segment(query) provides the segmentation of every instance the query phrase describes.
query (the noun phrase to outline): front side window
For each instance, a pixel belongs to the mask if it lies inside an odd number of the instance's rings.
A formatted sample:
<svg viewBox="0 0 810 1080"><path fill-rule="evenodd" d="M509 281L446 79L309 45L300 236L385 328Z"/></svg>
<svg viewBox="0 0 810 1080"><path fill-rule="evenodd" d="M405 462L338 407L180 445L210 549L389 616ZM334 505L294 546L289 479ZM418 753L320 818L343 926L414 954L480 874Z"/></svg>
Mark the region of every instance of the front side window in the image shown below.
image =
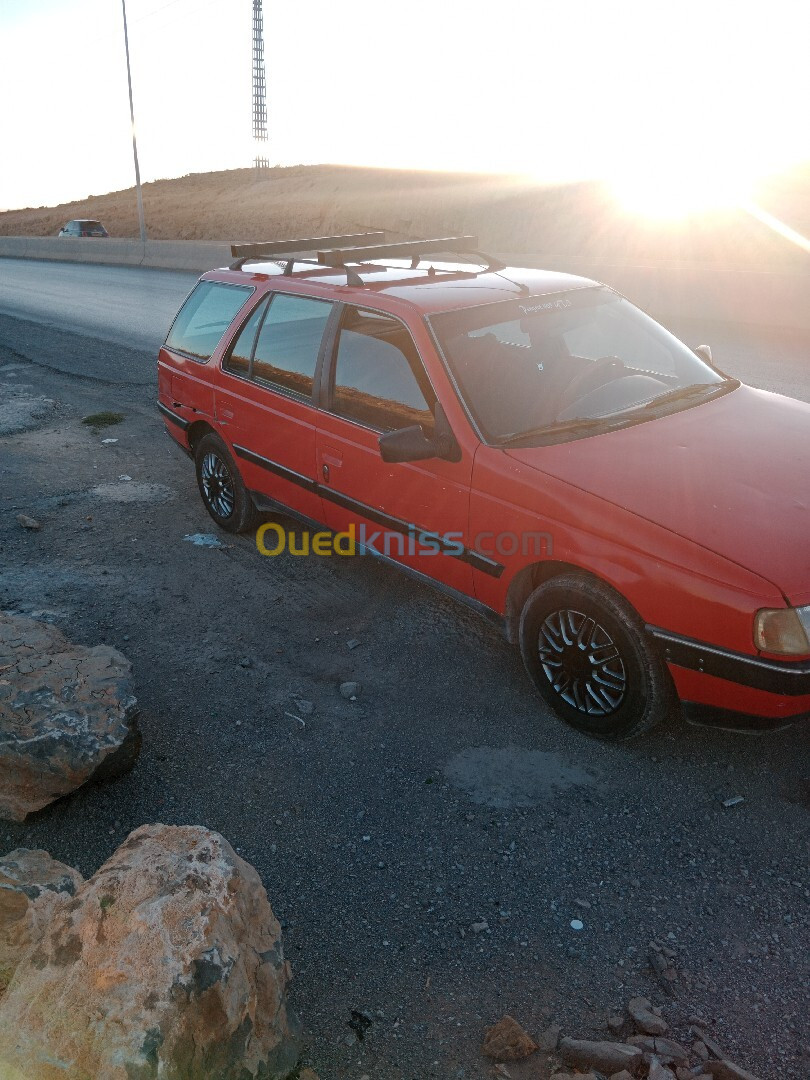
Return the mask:
<svg viewBox="0 0 810 1080"><path fill-rule="evenodd" d="M410 333L398 319L372 311L349 307L344 311L338 342L332 409L336 414L382 432L420 424L429 435L434 421L432 408L435 403L435 396Z"/></svg>
<svg viewBox="0 0 810 1080"><path fill-rule="evenodd" d="M254 290L252 287L232 285L220 282L202 281L194 289L181 308L168 335L166 347L189 356L201 362L206 362L216 349L223 335Z"/></svg>
<svg viewBox="0 0 810 1080"><path fill-rule="evenodd" d="M314 376L323 335L333 307L332 302L285 294L275 294L259 330L252 361L251 375L258 382L308 397L312 396Z"/></svg>
<svg viewBox="0 0 810 1080"><path fill-rule="evenodd" d="M605 287L588 287L564 293L533 296L434 315L429 320L468 406L486 437L499 443L554 436L555 432L593 433L656 416L662 411L686 407L738 385L722 376L653 319Z"/></svg>

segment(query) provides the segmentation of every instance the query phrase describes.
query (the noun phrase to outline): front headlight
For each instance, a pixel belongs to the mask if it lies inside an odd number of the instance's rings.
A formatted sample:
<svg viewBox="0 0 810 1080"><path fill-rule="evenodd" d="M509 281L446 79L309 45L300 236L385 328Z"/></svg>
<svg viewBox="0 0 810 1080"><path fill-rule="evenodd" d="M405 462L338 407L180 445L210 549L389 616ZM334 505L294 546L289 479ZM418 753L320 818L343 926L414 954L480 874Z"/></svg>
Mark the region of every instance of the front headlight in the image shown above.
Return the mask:
<svg viewBox="0 0 810 1080"><path fill-rule="evenodd" d="M766 653L789 655L805 655L810 653L810 605L801 608L763 609L757 612L754 621L754 641L757 648Z"/></svg>

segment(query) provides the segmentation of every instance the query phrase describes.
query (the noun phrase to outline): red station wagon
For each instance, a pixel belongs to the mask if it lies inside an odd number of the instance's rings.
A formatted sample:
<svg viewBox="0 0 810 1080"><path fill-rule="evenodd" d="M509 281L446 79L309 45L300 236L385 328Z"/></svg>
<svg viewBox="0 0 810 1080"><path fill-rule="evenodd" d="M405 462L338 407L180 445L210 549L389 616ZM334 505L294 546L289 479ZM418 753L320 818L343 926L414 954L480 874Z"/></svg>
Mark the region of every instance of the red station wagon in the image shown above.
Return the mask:
<svg viewBox="0 0 810 1080"><path fill-rule="evenodd" d="M172 436L195 460L198 485L207 510L218 525L234 533L256 526L258 513L280 509L337 533L354 530L362 547L434 583L502 622L543 699L569 724L596 735L625 739L648 729L681 700L692 719L731 727L780 726L810 713L810 570L807 478L810 474L810 405L741 384L713 367L707 347L692 350L612 289L583 277L505 266L477 253L475 237L387 245L380 233L236 246L232 267L204 274L180 310L159 356L159 405Z"/></svg>

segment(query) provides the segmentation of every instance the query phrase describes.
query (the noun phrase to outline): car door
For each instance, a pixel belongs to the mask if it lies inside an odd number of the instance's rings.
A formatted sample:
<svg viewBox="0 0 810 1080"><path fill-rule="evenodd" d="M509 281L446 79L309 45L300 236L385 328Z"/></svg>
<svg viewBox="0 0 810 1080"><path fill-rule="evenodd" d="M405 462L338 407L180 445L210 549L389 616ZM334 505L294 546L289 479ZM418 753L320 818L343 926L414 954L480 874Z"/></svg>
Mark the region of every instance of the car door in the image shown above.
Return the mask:
<svg viewBox="0 0 810 1080"><path fill-rule="evenodd" d="M324 517L316 479L316 431L313 387L325 330L334 309L332 302L285 293L273 293L254 307L223 356L215 397L215 413L218 427L233 451L247 488L318 522Z"/></svg>
<svg viewBox="0 0 810 1080"><path fill-rule="evenodd" d="M433 432L437 397L411 333L400 319L373 309L344 305L334 339L324 360L322 409L318 415L317 455L319 480L327 525L341 533L354 526L359 543L469 595L473 592L472 573L467 551L470 486L473 452L462 446L457 462L434 458L413 462L389 464L381 459L379 435L419 423L427 435Z"/></svg>

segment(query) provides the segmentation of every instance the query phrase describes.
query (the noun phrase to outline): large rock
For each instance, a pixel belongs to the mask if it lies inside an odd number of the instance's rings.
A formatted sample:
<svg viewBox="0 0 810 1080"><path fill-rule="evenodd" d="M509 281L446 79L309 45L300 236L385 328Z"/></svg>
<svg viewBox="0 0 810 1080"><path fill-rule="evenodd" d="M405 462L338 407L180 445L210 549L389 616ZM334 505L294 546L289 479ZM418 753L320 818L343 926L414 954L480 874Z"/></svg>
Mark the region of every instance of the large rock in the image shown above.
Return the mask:
<svg viewBox="0 0 810 1080"><path fill-rule="evenodd" d="M279 926L256 871L237 856L223 837L202 828L155 825L138 828L55 916L40 943L21 960L0 1004L0 1076L13 1075L16 1068L27 1080L51 1080L57 1073L62 1080L154 1080L275 1080L289 1075L298 1060L297 1025L285 1006L290 970L283 957Z"/></svg>
<svg viewBox="0 0 810 1080"><path fill-rule="evenodd" d="M648 999L641 997L635 997L630 1000L627 1007L630 1016L639 1032L652 1036L662 1036L668 1029L666 1022L659 1016L652 1011L651 1004Z"/></svg>
<svg viewBox="0 0 810 1080"><path fill-rule="evenodd" d="M78 871L52 858L47 852L39 850L17 849L0 859L0 993L5 989L20 960L33 945L40 940L57 911L74 896L83 879Z"/></svg>
<svg viewBox="0 0 810 1080"><path fill-rule="evenodd" d="M105 646L89 648L72 644L54 627L20 616L0 614L0 817L18 821L92 780L100 780L119 775L134 765L141 744L136 721L136 701L130 691L130 662L115 649Z"/></svg>
<svg viewBox="0 0 810 1080"><path fill-rule="evenodd" d="M582 1070L597 1069L610 1075L623 1069L633 1073L642 1060L643 1053L641 1049L632 1045L602 1041L577 1040L572 1038L563 1038L560 1042L558 1050L560 1055L565 1062Z"/></svg>
<svg viewBox="0 0 810 1080"><path fill-rule="evenodd" d="M482 1051L484 1055L498 1062L518 1061L527 1057L537 1051L538 1045L527 1033L515 1019L509 1015L504 1015L501 1020L486 1032L482 1047Z"/></svg>

